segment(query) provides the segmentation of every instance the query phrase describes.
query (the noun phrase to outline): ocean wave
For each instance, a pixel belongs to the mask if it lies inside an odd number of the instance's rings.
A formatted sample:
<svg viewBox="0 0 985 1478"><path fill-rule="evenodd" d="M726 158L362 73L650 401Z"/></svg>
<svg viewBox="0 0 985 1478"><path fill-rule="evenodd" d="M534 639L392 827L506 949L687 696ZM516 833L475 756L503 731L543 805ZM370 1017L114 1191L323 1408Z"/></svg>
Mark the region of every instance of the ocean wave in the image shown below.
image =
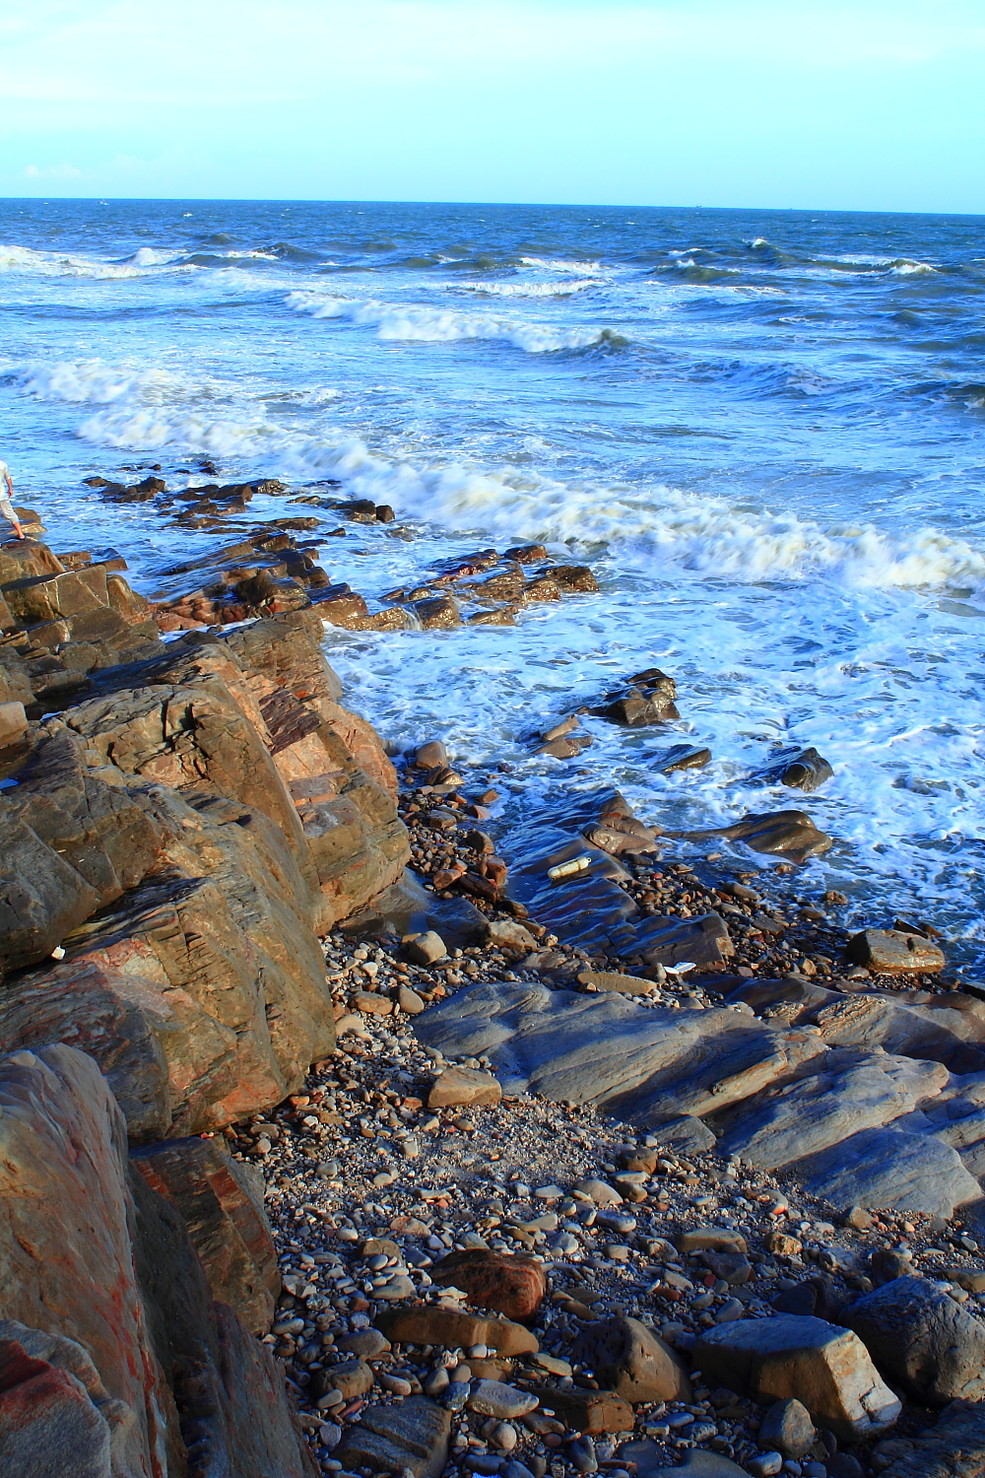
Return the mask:
<svg viewBox="0 0 985 1478"><path fill-rule="evenodd" d="M531 298L544 298L568 296L604 285L604 278L571 278L560 282L546 283L500 282L496 281L454 284L457 290L504 297Z"/></svg>
<svg viewBox="0 0 985 1478"><path fill-rule="evenodd" d="M0 272L47 277L63 277L99 279L117 279L141 277L151 270L151 264L133 259L123 262L111 262L74 254L66 254L41 251L12 244L0 244Z"/></svg>
<svg viewBox="0 0 985 1478"><path fill-rule="evenodd" d="M179 381L158 371L137 374L91 364L58 366L20 381L25 389L96 409L77 429L81 438L106 446L144 451L165 449L259 462L271 473L302 483L332 476L342 481L351 495L392 504L404 515L460 533L495 539L543 541L594 554L602 547L617 553L621 564L643 570L654 580L689 577L755 584L825 580L856 588L966 588L971 596L985 590L985 552L933 528L895 534L870 523L849 527L741 505L716 495L691 493L663 485L608 487L565 483L515 465L488 472L449 462L429 467L375 455L356 437L331 438L277 424L261 404L233 413L196 395L192 407L187 381L179 404L172 397Z"/></svg>
<svg viewBox="0 0 985 1478"><path fill-rule="evenodd" d="M191 393L202 394L205 387L191 385L187 379L157 367L145 369L118 365L109 365L99 360L30 364L16 367L6 373L6 379L28 394L44 399L79 405L109 405L120 402L162 403L167 400L182 399Z"/></svg>
<svg viewBox="0 0 985 1478"><path fill-rule="evenodd" d="M583 276L600 273L602 269L600 261L589 261L571 260L522 256L519 263L523 266L566 274L571 274Z"/></svg>
<svg viewBox="0 0 985 1478"><path fill-rule="evenodd" d="M624 342L610 330L589 327L558 330L541 323L469 314L428 307L393 304L375 300L348 299L312 290L301 290L288 294L286 302L294 310L319 318L344 319L357 325L374 327L380 340L447 342L466 340L489 340L506 342L529 353L547 353L601 346L618 347Z"/></svg>

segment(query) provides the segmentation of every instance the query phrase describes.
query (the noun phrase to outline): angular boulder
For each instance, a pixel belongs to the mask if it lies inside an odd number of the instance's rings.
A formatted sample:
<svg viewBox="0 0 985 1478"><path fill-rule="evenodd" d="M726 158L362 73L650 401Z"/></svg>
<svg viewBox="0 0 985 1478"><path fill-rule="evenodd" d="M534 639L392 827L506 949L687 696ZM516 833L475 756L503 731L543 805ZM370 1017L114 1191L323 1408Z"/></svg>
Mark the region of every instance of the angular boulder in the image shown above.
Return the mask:
<svg viewBox="0 0 985 1478"><path fill-rule="evenodd" d="M602 1386L632 1404L691 1400L691 1389L689 1379L679 1358L673 1350L638 1320L627 1317L615 1317L605 1320L597 1320L585 1325L579 1333L572 1348L572 1358L599 1380Z"/></svg>
<svg viewBox="0 0 985 1478"><path fill-rule="evenodd" d="M812 1317L776 1315L767 1318L740 1320L700 1333L691 1354L707 1384L724 1386L761 1400L796 1399L807 1409L815 1423L831 1429L839 1439L858 1440L886 1429L898 1419L902 1405L880 1378L862 1342L851 1331Z"/></svg>

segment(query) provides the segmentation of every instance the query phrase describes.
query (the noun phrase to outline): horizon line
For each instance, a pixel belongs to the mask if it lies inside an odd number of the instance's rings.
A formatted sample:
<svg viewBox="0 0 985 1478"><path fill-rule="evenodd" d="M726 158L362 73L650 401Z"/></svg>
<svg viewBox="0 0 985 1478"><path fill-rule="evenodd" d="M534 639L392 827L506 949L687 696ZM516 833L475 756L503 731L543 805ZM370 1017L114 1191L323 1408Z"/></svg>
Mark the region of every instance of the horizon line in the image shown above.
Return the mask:
<svg viewBox="0 0 985 1478"><path fill-rule="evenodd" d="M20 195L0 196L0 202L25 204L80 203L97 204L219 204L427 206L476 208L594 210L748 212L809 215L851 215L912 216L942 218L955 216L970 220L985 219L985 211L901 209L817 206L813 207L749 205L734 206L696 204L692 205L666 204L656 205L570 201L447 200L398 198L353 198L306 196L286 197L264 196L180 195L145 196L104 194L90 195Z"/></svg>

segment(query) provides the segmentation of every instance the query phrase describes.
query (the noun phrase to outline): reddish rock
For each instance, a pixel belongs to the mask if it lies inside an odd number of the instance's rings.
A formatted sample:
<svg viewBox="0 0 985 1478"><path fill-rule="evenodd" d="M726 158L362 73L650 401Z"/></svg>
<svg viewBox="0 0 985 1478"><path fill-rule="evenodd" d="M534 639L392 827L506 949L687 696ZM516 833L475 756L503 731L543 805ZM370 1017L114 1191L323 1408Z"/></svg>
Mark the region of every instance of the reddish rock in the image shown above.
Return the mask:
<svg viewBox="0 0 985 1478"><path fill-rule="evenodd" d="M431 1270L432 1279L440 1286L455 1286L467 1293L469 1305L494 1310L510 1319L525 1322L534 1318L546 1294L547 1282L542 1264L532 1258L475 1248L452 1252L439 1260Z"/></svg>
<svg viewBox="0 0 985 1478"><path fill-rule="evenodd" d="M501 1317L485 1317L437 1305L412 1305L383 1311L376 1316L376 1325L391 1342L438 1345L451 1349L468 1348L482 1343L504 1357L536 1353L540 1347L536 1336L519 1324Z"/></svg>
<svg viewBox="0 0 985 1478"><path fill-rule="evenodd" d="M263 1174L235 1161L223 1153L214 1139L191 1138L155 1144L133 1154L133 1163L153 1189L173 1204L181 1215L206 1274L213 1297L233 1309L247 1328L259 1334L266 1333L272 1321L281 1284L273 1238L263 1207Z"/></svg>

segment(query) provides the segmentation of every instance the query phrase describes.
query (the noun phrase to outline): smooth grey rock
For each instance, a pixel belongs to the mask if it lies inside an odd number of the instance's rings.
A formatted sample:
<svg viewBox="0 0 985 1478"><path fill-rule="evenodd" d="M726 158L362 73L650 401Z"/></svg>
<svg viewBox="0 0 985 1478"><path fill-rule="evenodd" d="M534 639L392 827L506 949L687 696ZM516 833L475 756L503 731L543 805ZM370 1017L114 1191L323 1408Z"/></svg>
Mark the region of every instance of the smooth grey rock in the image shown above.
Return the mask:
<svg viewBox="0 0 985 1478"><path fill-rule="evenodd" d="M715 1147L717 1143L716 1135L702 1120L692 1115L680 1115L682 1116L649 1126L649 1133L657 1139L662 1147L678 1151L684 1154L703 1153Z"/></svg>
<svg viewBox="0 0 985 1478"><path fill-rule="evenodd" d="M833 1050L819 1059L815 1073L765 1096L734 1120L720 1141L720 1151L766 1169L784 1166L838 1144L856 1132L886 1124L913 1109L920 1100L932 1097L946 1085L949 1076L942 1064L892 1056L877 1049L871 1053L849 1048Z"/></svg>
<svg viewBox="0 0 985 1478"><path fill-rule="evenodd" d="M800 1033L790 1033L722 1008L686 1014L669 1008L647 1008L620 994L589 995L528 984L488 983L466 987L414 1020L414 1029L421 1041L448 1057L489 1056L506 1093L536 1093L550 1099L597 1103L644 1126L686 1113L707 1113L750 1095L822 1049L816 1038Z"/></svg>
<svg viewBox="0 0 985 1478"><path fill-rule="evenodd" d="M965 1167L956 1151L931 1135L910 1132L891 1126L859 1132L831 1149L796 1164L794 1172L810 1194L830 1201L840 1213L847 1213L854 1207L880 1208L949 1218L956 1207L981 1198L981 1187Z"/></svg>
<svg viewBox="0 0 985 1478"><path fill-rule="evenodd" d="M651 1441L637 1441L623 1445L619 1450L620 1461L629 1464L634 1464L639 1478L689 1478L748 1478L747 1471L731 1460L721 1455L701 1450L693 1450L687 1453L681 1464L667 1466L662 1456L662 1449Z"/></svg>
<svg viewBox="0 0 985 1478"><path fill-rule="evenodd" d="M535 1409L538 1404L538 1397L528 1392L524 1392L503 1382L489 1379L477 1379L472 1381L466 1405L468 1409L478 1414L503 1420L515 1420Z"/></svg>
<svg viewBox="0 0 985 1478"><path fill-rule="evenodd" d="M940 1286L925 1278L899 1277L863 1296L847 1311L846 1320L863 1341L879 1367L904 1385L918 1400L941 1406L953 1399L982 1400L985 1395L985 1324L955 1301Z"/></svg>

